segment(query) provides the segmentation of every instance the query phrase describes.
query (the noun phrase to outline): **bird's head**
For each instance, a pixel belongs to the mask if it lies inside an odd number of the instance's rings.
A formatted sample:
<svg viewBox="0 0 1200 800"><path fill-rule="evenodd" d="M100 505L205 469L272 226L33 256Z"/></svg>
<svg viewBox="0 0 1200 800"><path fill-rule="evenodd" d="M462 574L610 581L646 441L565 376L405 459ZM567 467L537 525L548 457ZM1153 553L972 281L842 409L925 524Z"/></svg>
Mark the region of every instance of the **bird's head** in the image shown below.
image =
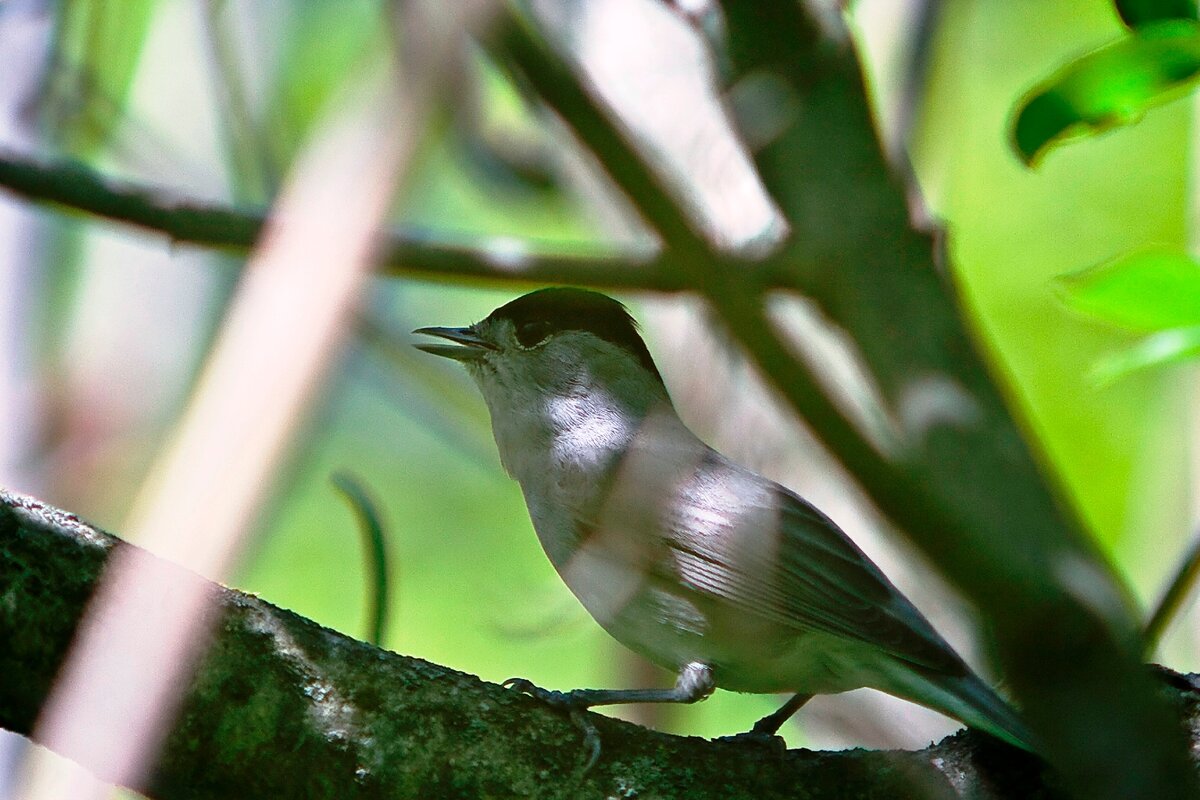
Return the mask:
<svg viewBox="0 0 1200 800"><path fill-rule="evenodd" d="M629 312L621 303L600 293L574 288L549 288L532 292L503 305L481 321L466 327L426 327L413 332L438 337L453 344L432 343L416 345L420 350L462 362L475 380L493 412L499 409L533 408L555 398L596 396L597 400L613 401L632 411L642 413L666 400L666 388Z"/></svg>

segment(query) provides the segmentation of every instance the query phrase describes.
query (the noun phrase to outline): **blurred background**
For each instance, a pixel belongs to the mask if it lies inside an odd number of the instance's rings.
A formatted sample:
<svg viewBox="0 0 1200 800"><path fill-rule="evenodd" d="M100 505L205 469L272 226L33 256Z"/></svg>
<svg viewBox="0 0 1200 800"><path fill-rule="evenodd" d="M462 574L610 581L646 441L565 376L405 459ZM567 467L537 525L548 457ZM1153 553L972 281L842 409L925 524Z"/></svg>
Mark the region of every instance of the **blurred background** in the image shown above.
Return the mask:
<svg viewBox="0 0 1200 800"><path fill-rule="evenodd" d="M883 137L908 149L928 213L946 222L948 263L982 347L1046 466L1144 606L1153 605L1182 554L1195 518L1195 375L1191 366L1144 370L1101 385L1089 372L1098 359L1130 342L1130 334L1069 310L1053 279L1151 244L1189 249L1197 227L1192 171L1194 101L1186 98L1152 111L1137 125L1063 149L1033 171L1022 164L1007 140L1014 104L1057 66L1110 40L1122 30L1108 0L955 0L938 4L861 0L848 9L856 44L864 53ZM366 636L369 572L354 514L330 484L332 473L348 471L370 490L384 519L393 571L386 647L497 681L518 675L553 688L643 686L670 680L612 642L574 601L539 550L518 488L500 470L483 404L458 366L414 351L407 331L422 325L467 325L533 285L433 277L372 278L351 335L293 441L230 583L343 632ZM106 176L219 206L265 210L279 191L299 151L342 92L398 46L389 3L377 0L257 3L240 0L125 0L121 2L9 0L0 9L0 147L10 154L77 159ZM181 413L237 283L246 254L170 243L165 237L11 196L0 192L0 485L39 496L120 535L133 500ZM653 241L559 124L532 106L481 50L472 50L435 106L388 223L416 240L477 246L495 256L591 247L644 252ZM781 225L717 99L720 64L711 63L697 27L653 0L567 0L532 5L686 194L710 236L734 249L769 246ZM953 642L978 666L969 611L877 517L838 468L712 327L694 297L625 294L684 419L717 449L797 490L835 518ZM814 700L783 732L793 747L920 746L958 726L912 705L864 691ZM695 707L630 713L663 729L706 736L735 733L775 707L776 698L719 693ZM794 297L774 309L792 331L838 362L838 334ZM1187 613L1170 631L1157 658L1180 672L1200 669L1196 614ZM684 6L704 19L701 1Z"/></svg>

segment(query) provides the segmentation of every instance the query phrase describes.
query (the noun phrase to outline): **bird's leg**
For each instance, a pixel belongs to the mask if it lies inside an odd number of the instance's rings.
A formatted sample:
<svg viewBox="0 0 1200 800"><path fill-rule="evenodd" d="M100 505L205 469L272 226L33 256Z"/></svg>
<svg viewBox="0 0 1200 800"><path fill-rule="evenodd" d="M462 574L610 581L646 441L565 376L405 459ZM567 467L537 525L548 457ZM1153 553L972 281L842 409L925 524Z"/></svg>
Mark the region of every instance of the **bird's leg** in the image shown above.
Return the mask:
<svg viewBox="0 0 1200 800"><path fill-rule="evenodd" d="M814 695L798 693L794 695L778 709L774 712L758 720L750 730L737 735L721 737L722 741L748 742L760 742L777 745L783 747L781 739L777 738L777 733L780 727L800 709Z"/></svg>
<svg viewBox="0 0 1200 800"><path fill-rule="evenodd" d="M762 718L756 722L749 733L756 736L767 735L772 736L776 735L780 727L811 699L813 695L798 693L790 698L786 703L774 712Z"/></svg>
<svg viewBox="0 0 1200 800"><path fill-rule="evenodd" d="M641 689L623 690L601 689L580 689L564 692L541 689L525 679L510 679L503 684L534 696L552 705L563 707L570 706L582 708L589 708L594 706L635 703L693 703L705 698L713 692L715 685L710 668L705 663L693 662L684 666L671 689Z"/></svg>
<svg viewBox="0 0 1200 800"><path fill-rule="evenodd" d="M693 703L708 697L716 687L709 665L693 661L682 669L673 687L668 689L641 689L623 690L601 689L578 689L565 692L542 689L526 679L518 678L506 680L503 685L532 696L552 706L567 710L573 722L584 732L585 745L589 748L590 756L584 771L590 770L600 756L600 739L595 727L583 713L592 706L634 703Z"/></svg>

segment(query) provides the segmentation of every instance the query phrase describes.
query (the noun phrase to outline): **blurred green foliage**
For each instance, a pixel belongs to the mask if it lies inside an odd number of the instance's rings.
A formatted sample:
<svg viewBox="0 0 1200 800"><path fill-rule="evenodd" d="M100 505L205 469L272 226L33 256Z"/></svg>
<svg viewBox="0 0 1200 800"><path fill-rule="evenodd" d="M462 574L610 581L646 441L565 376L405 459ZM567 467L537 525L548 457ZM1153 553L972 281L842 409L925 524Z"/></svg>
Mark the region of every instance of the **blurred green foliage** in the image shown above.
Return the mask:
<svg viewBox="0 0 1200 800"><path fill-rule="evenodd" d="M1114 0L1114 5L1122 21L1131 28L1165 19L1197 19L1197 5L1195 0Z"/></svg>

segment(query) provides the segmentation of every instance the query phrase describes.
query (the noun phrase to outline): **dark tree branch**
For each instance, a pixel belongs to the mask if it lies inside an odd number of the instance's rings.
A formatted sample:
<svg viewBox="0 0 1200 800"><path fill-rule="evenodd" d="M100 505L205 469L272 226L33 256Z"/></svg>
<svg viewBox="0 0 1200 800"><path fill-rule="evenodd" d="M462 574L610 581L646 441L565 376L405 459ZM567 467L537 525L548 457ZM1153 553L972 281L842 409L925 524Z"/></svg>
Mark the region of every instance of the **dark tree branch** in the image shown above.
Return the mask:
<svg viewBox="0 0 1200 800"><path fill-rule="evenodd" d="M243 593L212 587L218 608L213 642L186 694L182 709L147 784L136 788L156 798L301 797L307 798L582 797L795 798L801 790L806 798L908 797L997 799L1054 797L1039 762L1027 754L974 732L964 732L919 752L788 752L656 733L605 717L593 717L604 740L604 756L587 776L578 774L584 755L578 732L568 720L525 696L430 663L376 649ZM110 552L126 545L69 514L26 497L0 493L0 726L28 735L66 650L80 614ZM1188 719L1197 719L1200 696L1188 678L1173 676L1173 696ZM114 735L121 723L114 719L112 728L94 735Z"/></svg>
<svg viewBox="0 0 1200 800"><path fill-rule="evenodd" d="M560 245L540 252L533 243L453 244L421 232L409 231L386 235L381 244L380 270L383 274L425 279L527 284L566 283L602 288L670 292L689 290L683 274L675 269L676 254L666 252L596 253L597 248L576 248L579 252L563 251ZM246 252L257 240L268 216L262 210L234 208L178 197L160 188L115 180L74 161L50 161L0 147L0 187L33 201L83 213L168 237L173 242Z"/></svg>

